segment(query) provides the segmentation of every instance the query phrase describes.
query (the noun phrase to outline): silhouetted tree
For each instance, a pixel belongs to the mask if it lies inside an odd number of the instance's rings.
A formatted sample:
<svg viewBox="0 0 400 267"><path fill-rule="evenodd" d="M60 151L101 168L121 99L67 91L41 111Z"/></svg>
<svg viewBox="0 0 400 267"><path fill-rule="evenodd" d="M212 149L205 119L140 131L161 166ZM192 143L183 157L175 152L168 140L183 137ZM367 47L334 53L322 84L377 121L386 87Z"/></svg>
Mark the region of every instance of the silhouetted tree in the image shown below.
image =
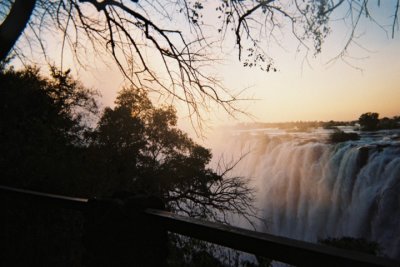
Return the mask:
<svg viewBox="0 0 400 267"><path fill-rule="evenodd" d="M94 99L95 92L87 89L72 79L67 72L61 72L53 68L51 72L53 76L49 79L43 78L39 73L39 69L30 67L22 71L16 71L12 68L0 70L0 161L1 183L38 189L51 188L58 192L69 187L76 170L77 159L85 141L84 135L88 130L86 123L92 113L96 113L97 105ZM63 184L60 188L57 184Z"/></svg>
<svg viewBox="0 0 400 267"><path fill-rule="evenodd" d="M238 177L228 177L229 166L223 171L219 173L207 167L212 155L209 150L193 142L187 135L177 128L177 120L176 111L170 106L154 107L144 90L138 90L131 87L122 90L117 97L116 106L105 110L92 137L91 149L95 150L101 159L101 163L97 170L101 169L103 180L107 185L108 192L123 190L139 191L157 195L166 201L170 209L185 213L191 216L209 217L216 219L223 220L223 214L228 211L246 216L252 215L252 189L248 187L246 179Z"/></svg>
<svg viewBox="0 0 400 267"><path fill-rule="evenodd" d="M282 29L291 29L292 36L298 40L299 49L311 54L317 54L321 51L324 40L331 30L329 22L332 18L342 18L350 29L347 39L338 57L345 57L362 19L366 18L377 24L377 12L381 3L377 2L378 9L372 1L347 1L339 0L331 1L299 0L281 1L277 0L215 1L208 2L181 0L172 1L144 0L123 1L111 0L100 1L94 0L5 0L0 3L0 17L4 19L0 26L0 60L4 59L11 48L22 61L27 61L27 41L34 48L37 43L45 56L49 57L44 38L50 33L58 32L63 52L68 46L79 63L84 64L87 53L91 51L98 56L105 52L112 57L123 74L137 88L157 91L187 103L190 113L200 116L199 109L208 106L210 102L219 103L229 114L239 110L234 104L240 97L229 92L214 76L207 72L205 67L216 59L215 49L220 43L233 42L237 50L238 57L245 67L257 67L266 71L276 71L271 50L271 41L279 45ZM394 35L398 19L399 1L394 1L388 30ZM14 45L20 33L24 33L25 42ZM216 28L210 27L210 21ZM28 30L23 31L26 24Z"/></svg>
<svg viewBox="0 0 400 267"><path fill-rule="evenodd" d="M46 79L39 75L38 69L30 68L23 71L16 71L11 68L2 70L0 78L1 92L0 142L2 154L0 158L3 183L54 192L79 194L88 196L101 195L110 195L116 191L122 190L139 191L157 195L166 201L170 208L194 216L210 216L215 219L227 211L242 214L246 216L251 214L252 189L248 187L246 179L238 177L227 177L232 165L218 172L207 167L212 155L209 150L197 144L177 127L177 118L175 109L170 106L154 107L148 97L146 91L131 87L123 89L116 99L114 108L106 108L93 131L87 126L88 119L97 109L94 92L85 88L69 76L68 72L61 72L53 67L51 79Z"/></svg>
<svg viewBox="0 0 400 267"><path fill-rule="evenodd" d="M378 124L379 129L395 129L400 128L400 126L399 119L395 117L391 118L385 117L379 120L379 126Z"/></svg>
<svg viewBox="0 0 400 267"><path fill-rule="evenodd" d="M359 123L361 127L361 130L369 131L373 131L378 129L379 119L379 114L377 113L368 112L363 114L359 117Z"/></svg>
<svg viewBox="0 0 400 267"><path fill-rule="evenodd" d="M52 78L47 79L41 76L37 68L28 68L22 71L16 71L12 68L0 70L0 173L0 183L4 184L47 192L88 197L105 195L109 196L118 191L127 191L150 195L155 195L163 199L170 210L192 216L203 217L226 222L225 217L227 213L236 213L248 219L255 214L252 207L253 191L244 178L227 176L232 166L220 171L211 169L207 166L211 158L211 151L193 142L187 135L177 128L176 112L171 106L154 107L145 91L132 88L125 88L118 94L115 108L106 108L96 126L93 130L86 124L90 115L96 114L95 92L86 89L70 77L68 73L52 69ZM12 262L18 256L16 251L26 248L24 241L31 245L37 236L48 236L47 232L56 235L51 242L37 242L38 248L26 254L29 259L35 258L36 252L40 254L37 258L37 265L49 262L60 264L59 253L54 245L61 234L64 242L68 242L68 231L79 231L82 220L76 217L70 217L62 210L47 212L46 208L41 210L37 203L29 203L23 200L18 204L7 205L7 218L18 219L15 227L11 219L6 221L2 225L1 237L14 243L7 248L6 263ZM77 261L71 254L80 249L74 247L65 254L67 259ZM27 218L33 223L28 227L22 226ZM50 250L55 255L46 255L49 244L53 246ZM79 241L79 234L73 232L74 242ZM30 260L17 261L24 265ZM23 209L30 210L35 207L31 214ZM0 262L6 259L0 256Z"/></svg>
<svg viewBox="0 0 400 267"><path fill-rule="evenodd" d="M96 113L95 92L87 89L71 78L67 72L61 72L54 68L50 71L52 75L49 79L41 76L37 68L30 67L19 72L13 69L0 68L0 184L54 193L72 195L81 195L82 177L86 147L85 134L91 129L86 126L91 116ZM49 206L45 203L20 196L14 198L6 194L1 194L0 205L2 219L0 223L0 266L80 266L83 250L81 242L82 215L77 212Z"/></svg>

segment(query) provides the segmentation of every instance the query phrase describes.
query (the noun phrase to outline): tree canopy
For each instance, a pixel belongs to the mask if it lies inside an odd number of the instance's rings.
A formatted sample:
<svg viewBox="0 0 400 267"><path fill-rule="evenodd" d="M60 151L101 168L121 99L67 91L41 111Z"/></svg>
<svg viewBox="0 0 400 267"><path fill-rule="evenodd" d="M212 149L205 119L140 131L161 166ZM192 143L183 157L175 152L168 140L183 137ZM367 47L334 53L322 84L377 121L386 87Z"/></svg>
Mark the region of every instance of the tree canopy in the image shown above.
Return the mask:
<svg viewBox="0 0 400 267"><path fill-rule="evenodd" d="M84 133L89 130L86 123L97 108L95 98L96 92L85 88L78 82L70 78L68 74L52 68L52 78L47 79L39 75L39 69L30 67L21 72L10 69L0 71L0 147L1 153L0 160L2 183L37 189L56 189L56 183L66 188L70 186L70 177L75 175L73 165L78 163L79 155L78 150L85 144Z"/></svg>
<svg viewBox="0 0 400 267"><path fill-rule="evenodd" d="M369 131L373 131L378 129L379 121L379 114L374 112L368 112L361 115L360 114L359 120L358 120L362 130Z"/></svg>
<svg viewBox="0 0 400 267"><path fill-rule="evenodd" d="M109 196L118 191L125 191L157 196L165 201L169 209L192 216L203 217L224 221L226 212L241 214L246 217L252 215L253 189L248 186L246 178L229 176L230 166L220 170L214 170L208 167L212 155L210 150L198 145L176 126L177 118L175 109L170 106L157 107L152 104L145 91L127 87L121 90L116 100L114 108L106 107L102 113L98 115L94 91L85 88L72 78L68 72L61 72L53 67L51 79L42 78L37 68L28 68L19 72L11 68L0 71L1 98L0 103L0 146L2 153L0 159L1 183L55 193L86 196ZM89 127L87 117L95 114L100 117L97 123Z"/></svg>
<svg viewBox="0 0 400 267"><path fill-rule="evenodd" d="M211 151L195 143L186 134L177 128L177 118L175 109L171 106L155 107L149 100L145 91L129 87L121 90L115 102L116 106L112 109L107 107L103 113L98 124L91 137L91 149L102 158L100 166L96 166L98 176L102 176L107 182L109 192L124 190L155 194L165 200L170 209L185 213L191 216L210 216L214 219L221 219L220 215L228 211L246 216L252 213L251 203L253 193L244 178L227 176L230 166L218 173L207 166L212 156Z"/></svg>
<svg viewBox="0 0 400 267"><path fill-rule="evenodd" d="M337 57L345 57L350 46L359 34L358 30L363 19L369 20L379 25L389 35L393 37L398 25L399 1L377 1L359 0L346 1L342 0L322 1L308 0L304 1L294 0L197 1L181 0L172 1L146 0L123 1L115 0L98 1L94 0L8 0L2 2L0 8L0 16L2 20L0 27L1 48L0 58L4 59L11 49L24 62L30 59L27 47L34 48L36 43L47 59L52 56L46 45L45 39L49 32L58 36L63 51L69 48L79 64L91 64L85 60L88 54L111 56L120 70L135 88L143 88L148 91L155 91L172 99L186 102L190 113L200 117L199 109L208 108L211 103L216 103L232 114L239 110L234 103L242 98L228 90L216 77L207 72L207 67L219 59L214 51L224 49L223 43L236 49L238 58L245 67L257 67L265 71L274 71L277 67L274 62L273 44L281 45L282 35L285 29L290 29L289 34L298 41L298 49L313 55L320 53L325 39L332 30L330 22L342 20L349 28L350 34L346 35L346 40ZM387 14L387 20L380 22L380 5L390 5L391 14ZM18 37L22 32L24 41L15 44ZM62 64L64 51L60 59Z"/></svg>

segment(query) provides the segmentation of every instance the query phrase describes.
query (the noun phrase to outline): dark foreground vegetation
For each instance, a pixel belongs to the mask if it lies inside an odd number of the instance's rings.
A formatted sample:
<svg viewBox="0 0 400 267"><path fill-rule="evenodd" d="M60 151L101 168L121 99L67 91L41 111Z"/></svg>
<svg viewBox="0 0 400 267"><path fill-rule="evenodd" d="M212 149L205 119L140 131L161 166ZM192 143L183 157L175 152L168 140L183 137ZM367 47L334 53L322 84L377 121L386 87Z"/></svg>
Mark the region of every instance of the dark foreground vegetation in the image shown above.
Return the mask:
<svg viewBox="0 0 400 267"><path fill-rule="evenodd" d="M0 72L0 174L0 184L45 192L90 198L116 195L138 194L155 197L163 201L167 210L223 222L225 212L241 214L246 217L251 216L253 192L244 178L227 176L231 166L216 171L207 167L212 155L210 151L192 141L185 133L178 129L176 112L172 106L154 107L145 91L130 86L119 91L114 108L106 108L100 112L96 101L97 93L85 87L70 77L69 72L62 72L54 68L51 69L52 78L41 77L37 68L29 67L21 71L3 67ZM37 203L2 199L1 206L5 220L1 221L1 238L2 242L0 266L81 266L84 250L79 242L83 225L82 216L73 212L43 207ZM172 265L185 264L192 261L188 250L197 251L193 257L197 258L202 254L204 259L217 260L207 250L196 244L192 245L188 241L178 246L187 248L180 253L188 254ZM176 246L177 238L172 238L172 247Z"/></svg>
<svg viewBox="0 0 400 267"><path fill-rule="evenodd" d="M319 240L319 243L334 247L346 249L361 252L363 252L367 254L376 255L380 255L382 254L382 250L378 243L369 241L363 238L341 237L343 238L331 238L323 239Z"/></svg>
<svg viewBox="0 0 400 267"><path fill-rule="evenodd" d="M227 177L229 168L217 171L207 167L212 155L210 151L192 141L185 133L178 129L176 112L172 106L154 107L144 90L124 87L118 94L114 108L105 108L102 112L98 112L96 100L96 92L85 88L78 82L72 79L69 75L52 68L52 79L42 78L34 67L21 71L3 69L0 74L1 144L1 183L8 185L67 195L89 197L112 194L119 191L139 192L154 195L164 200L170 210L178 210L192 216L219 218L211 212L211 208L240 213L248 209L252 199L252 191L241 177Z"/></svg>
<svg viewBox="0 0 400 267"><path fill-rule="evenodd" d="M353 140L359 140L360 138L360 137L357 133L353 132L347 133L337 129L336 128L334 132L330 134L329 138L329 142L332 143L338 143Z"/></svg>

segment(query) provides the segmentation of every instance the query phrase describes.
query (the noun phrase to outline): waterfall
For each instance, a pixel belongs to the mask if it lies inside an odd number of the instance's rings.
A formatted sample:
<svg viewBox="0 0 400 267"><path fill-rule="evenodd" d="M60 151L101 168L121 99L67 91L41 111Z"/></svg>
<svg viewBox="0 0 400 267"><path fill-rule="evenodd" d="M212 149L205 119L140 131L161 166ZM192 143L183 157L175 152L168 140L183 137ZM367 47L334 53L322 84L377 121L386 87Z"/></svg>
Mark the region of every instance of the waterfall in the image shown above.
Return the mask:
<svg viewBox="0 0 400 267"><path fill-rule="evenodd" d="M239 134L224 136L224 143L213 150L216 157L236 157L248 153L235 168L235 175L251 177L251 182L257 190L257 206L267 226L261 230L277 235L314 242L322 238L348 236L378 242L383 249L383 253L392 258L400 259L400 142L388 139L385 134L363 135L360 141L349 141L337 144L329 144L326 140L327 132L297 134L271 133L260 131L256 133L246 132Z"/></svg>

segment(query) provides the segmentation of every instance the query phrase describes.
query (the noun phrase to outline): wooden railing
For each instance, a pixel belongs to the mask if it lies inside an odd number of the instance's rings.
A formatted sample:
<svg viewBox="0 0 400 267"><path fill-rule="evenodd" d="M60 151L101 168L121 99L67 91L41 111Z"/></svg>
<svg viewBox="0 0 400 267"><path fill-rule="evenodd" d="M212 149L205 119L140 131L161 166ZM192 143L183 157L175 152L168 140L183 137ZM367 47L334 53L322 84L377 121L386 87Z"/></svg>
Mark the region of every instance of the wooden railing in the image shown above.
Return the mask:
<svg viewBox="0 0 400 267"><path fill-rule="evenodd" d="M141 212L146 219L161 225L167 231L191 237L231 248L275 260L299 266L400 266L400 263L393 260L352 251L344 250L326 246L272 235L253 231L223 224L196 219L183 216L157 209L145 208ZM53 205L64 208L84 211L90 208L91 199L77 198L14 188L5 186L0 186L0 194L17 195L36 199L48 205Z"/></svg>

